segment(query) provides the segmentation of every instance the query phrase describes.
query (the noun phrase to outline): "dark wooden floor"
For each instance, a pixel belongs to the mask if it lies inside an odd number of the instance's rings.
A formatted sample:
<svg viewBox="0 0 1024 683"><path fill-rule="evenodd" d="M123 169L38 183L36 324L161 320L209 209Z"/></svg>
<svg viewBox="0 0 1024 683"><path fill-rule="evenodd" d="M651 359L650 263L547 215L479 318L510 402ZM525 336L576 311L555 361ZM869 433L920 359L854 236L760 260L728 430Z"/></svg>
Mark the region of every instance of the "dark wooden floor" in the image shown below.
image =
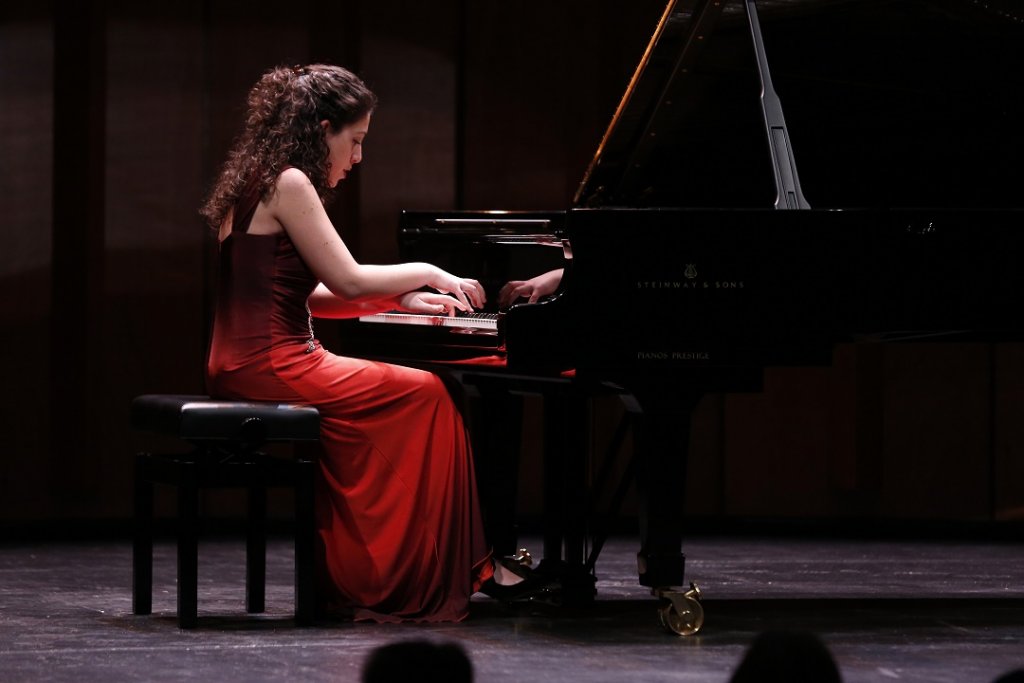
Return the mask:
<svg viewBox="0 0 1024 683"><path fill-rule="evenodd" d="M703 589L706 623L699 634L683 638L668 633L657 626L656 603L634 580L635 540L613 538L599 562L599 598L591 608L570 610L538 606L505 607L479 596L469 621L441 626L328 624L300 630L291 623L291 549L283 539L269 545L268 613L251 618L243 613L244 551L240 541L206 540L200 549L200 625L188 633L175 627L174 547L166 542L156 547L154 616L131 615L130 545L124 541L21 543L0 546L0 680L7 681L357 681L365 657L376 646L396 640L422 637L460 642L473 660L477 681L725 681L754 635L765 629L802 629L818 633L833 651L845 681L927 681L931 683L987 683L1008 670L1024 666L1024 544L1010 541L850 540L824 538L700 536L687 541L688 577Z"/></svg>

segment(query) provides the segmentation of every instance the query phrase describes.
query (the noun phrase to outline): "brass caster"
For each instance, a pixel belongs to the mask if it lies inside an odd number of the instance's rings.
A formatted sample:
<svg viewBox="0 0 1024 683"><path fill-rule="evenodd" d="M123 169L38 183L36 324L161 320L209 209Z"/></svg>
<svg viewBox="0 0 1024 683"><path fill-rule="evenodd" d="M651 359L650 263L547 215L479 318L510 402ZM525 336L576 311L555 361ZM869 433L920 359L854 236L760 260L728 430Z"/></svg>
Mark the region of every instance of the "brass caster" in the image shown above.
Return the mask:
<svg viewBox="0 0 1024 683"><path fill-rule="evenodd" d="M659 619L662 626L669 631L677 635L684 636L692 635L698 632L704 623L704 612L700 603L701 595L700 589L691 581L690 590L684 592L670 588L659 588L652 591L655 596L665 599L667 603L658 609Z"/></svg>

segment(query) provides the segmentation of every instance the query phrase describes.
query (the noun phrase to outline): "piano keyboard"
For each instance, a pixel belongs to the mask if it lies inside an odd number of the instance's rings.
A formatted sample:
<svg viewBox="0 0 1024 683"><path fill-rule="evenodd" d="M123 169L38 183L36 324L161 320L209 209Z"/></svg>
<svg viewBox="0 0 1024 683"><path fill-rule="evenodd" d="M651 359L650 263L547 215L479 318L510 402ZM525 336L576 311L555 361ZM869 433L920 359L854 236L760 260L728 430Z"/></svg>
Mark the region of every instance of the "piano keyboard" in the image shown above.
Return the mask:
<svg viewBox="0 0 1024 683"><path fill-rule="evenodd" d="M387 312L359 317L360 322L428 326L453 328L453 330L470 330L480 333L492 333L497 334L497 324L499 313L481 313L459 314L454 316Z"/></svg>

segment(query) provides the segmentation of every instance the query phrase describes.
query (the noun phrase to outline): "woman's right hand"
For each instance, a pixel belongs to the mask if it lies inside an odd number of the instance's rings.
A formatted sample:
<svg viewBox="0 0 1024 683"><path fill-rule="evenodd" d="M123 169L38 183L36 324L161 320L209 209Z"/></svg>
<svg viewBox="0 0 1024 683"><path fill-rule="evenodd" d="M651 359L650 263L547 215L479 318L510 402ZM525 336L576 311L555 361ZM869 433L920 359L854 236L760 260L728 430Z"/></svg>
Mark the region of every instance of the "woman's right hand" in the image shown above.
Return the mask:
<svg viewBox="0 0 1024 683"><path fill-rule="evenodd" d="M451 295L470 310L483 307L486 301L486 296L484 288L477 280L457 277L439 268L433 279L427 285L441 293Z"/></svg>

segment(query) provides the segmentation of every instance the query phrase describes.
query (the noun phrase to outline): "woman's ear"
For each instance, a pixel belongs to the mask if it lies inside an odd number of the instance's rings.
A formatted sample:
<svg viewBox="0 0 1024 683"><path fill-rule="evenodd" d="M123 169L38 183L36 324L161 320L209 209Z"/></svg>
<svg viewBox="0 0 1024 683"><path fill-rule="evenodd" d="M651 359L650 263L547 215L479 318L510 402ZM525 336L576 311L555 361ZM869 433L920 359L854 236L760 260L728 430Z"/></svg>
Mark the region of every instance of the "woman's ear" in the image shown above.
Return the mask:
<svg viewBox="0 0 1024 683"><path fill-rule="evenodd" d="M321 126L325 133L329 133L331 129L331 125L329 120L324 119L320 123Z"/></svg>

